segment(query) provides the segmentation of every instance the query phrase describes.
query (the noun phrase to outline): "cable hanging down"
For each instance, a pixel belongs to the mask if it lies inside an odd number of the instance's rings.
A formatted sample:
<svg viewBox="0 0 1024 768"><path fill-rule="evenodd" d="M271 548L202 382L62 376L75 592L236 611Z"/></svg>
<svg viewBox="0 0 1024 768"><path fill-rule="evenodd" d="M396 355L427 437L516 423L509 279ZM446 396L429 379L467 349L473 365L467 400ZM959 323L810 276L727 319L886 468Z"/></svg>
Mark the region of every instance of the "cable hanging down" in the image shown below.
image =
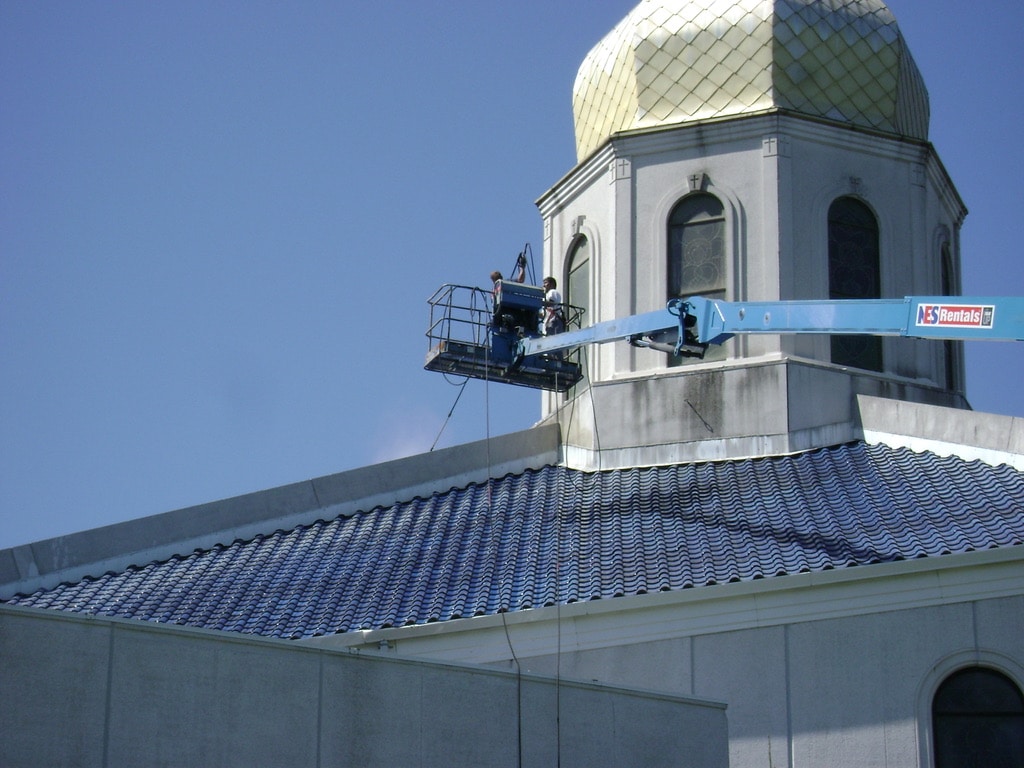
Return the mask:
<svg viewBox="0 0 1024 768"><path fill-rule="evenodd" d="M462 395L465 389L469 379L465 378L459 386L459 391L438 433L429 450L431 452L434 450L443 432L447 426Z"/></svg>

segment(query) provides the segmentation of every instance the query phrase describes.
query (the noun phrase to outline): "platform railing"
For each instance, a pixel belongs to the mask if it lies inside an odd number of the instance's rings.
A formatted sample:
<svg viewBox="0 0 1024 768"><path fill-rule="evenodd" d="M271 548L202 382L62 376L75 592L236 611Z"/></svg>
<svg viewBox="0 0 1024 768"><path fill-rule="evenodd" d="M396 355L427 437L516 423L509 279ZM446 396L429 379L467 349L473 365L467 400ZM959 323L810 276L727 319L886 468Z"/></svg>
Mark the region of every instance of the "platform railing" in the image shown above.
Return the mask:
<svg viewBox="0 0 1024 768"><path fill-rule="evenodd" d="M430 323L426 334L431 348L443 341L457 341L482 346L488 343L488 329L493 313L493 297L491 293L477 287L449 284L445 284L438 289L428 301L430 308Z"/></svg>
<svg viewBox="0 0 1024 768"><path fill-rule="evenodd" d="M540 335L540 313L531 328L501 326L495 323L493 293L477 287L445 284L429 299L430 319L426 335L429 343L425 366L429 370L454 375L493 380L518 385L564 392L581 378L578 350L572 349L552 355L544 354L521 359L517 356L518 334L524 333L535 339ZM578 328L583 312L581 308L563 305L563 315L567 322L567 329Z"/></svg>
<svg viewBox="0 0 1024 768"><path fill-rule="evenodd" d="M488 335L491 326L494 309L494 298L491 292L477 287L449 284L444 284L427 300L430 307L430 323L426 334L431 348L443 341L455 341L479 345L489 344ZM567 304L561 304L566 330L580 329L585 312L583 308ZM539 333L541 320L538 316L537 336Z"/></svg>

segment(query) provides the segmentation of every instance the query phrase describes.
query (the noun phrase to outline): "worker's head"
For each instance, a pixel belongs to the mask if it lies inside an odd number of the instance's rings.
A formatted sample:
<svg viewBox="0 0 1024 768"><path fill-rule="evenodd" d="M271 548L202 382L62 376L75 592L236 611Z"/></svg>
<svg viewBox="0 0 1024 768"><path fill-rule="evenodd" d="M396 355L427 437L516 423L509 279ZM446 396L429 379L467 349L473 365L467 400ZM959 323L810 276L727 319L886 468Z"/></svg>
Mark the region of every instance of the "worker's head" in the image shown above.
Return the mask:
<svg viewBox="0 0 1024 768"><path fill-rule="evenodd" d="M496 282L503 279L502 272L495 270L490 275L491 281Z"/></svg>
<svg viewBox="0 0 1024 768"><path fill-rule="evenodd" d="M557 282L555 278L551 276L548 276L543 279L542 283L542 287L546 290L551 290L557 288Z"/></svg>

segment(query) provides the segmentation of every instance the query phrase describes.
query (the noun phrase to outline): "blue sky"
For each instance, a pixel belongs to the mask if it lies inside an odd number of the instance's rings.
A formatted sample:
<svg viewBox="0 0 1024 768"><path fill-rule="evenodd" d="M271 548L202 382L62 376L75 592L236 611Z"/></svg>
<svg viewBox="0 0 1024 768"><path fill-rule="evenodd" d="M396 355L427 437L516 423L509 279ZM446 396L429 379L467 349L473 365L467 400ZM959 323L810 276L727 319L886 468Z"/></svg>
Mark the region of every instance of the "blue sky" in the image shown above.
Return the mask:
<svg viewBox="0 0 1024 768"><path fill-rule="evenodd" d="M441 283L484 284L491 268L511 269L516 253L531 242L540 269L541 225L533 201L575 164L570 89L582 56L633 6L627 1L298 3L258 2L95 3L0 2L0 548L245 493L427 450L440 432L458 390L442 377L422 370L428 298ZM965 293L1024 294L1021 143L1024 9L1015 1L891 0L894 11L932 96L931 138L970 211L962 235ZM438 443L444 446L527 428L539 417L539 394L528 390L472 381ZM1024 417L1024 350L1017 344L970 344L967 351L969 397L975 409Z"/></svg>

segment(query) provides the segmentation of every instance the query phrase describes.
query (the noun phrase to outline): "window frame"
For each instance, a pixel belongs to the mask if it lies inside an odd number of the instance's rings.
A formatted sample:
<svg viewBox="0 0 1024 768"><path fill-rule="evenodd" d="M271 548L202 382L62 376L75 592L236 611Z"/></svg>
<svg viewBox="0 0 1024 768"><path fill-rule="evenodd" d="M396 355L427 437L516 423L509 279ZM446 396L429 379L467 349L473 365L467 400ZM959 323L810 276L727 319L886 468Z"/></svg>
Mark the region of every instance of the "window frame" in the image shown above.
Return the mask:
<svg viewBox="0 0 1024 768"><path fill-rule="evenodd" d="M869 299L882 297L881 235L878 217L869 205L858 196L842 195L832 200L827 211L828 290L830 299ZM881 337L860 335L831 334L829 361L837 365L880 373L885 371L884 345ZM862 249L849 259L851 247ZM858 281L863 278L866 284L858 285Z"/></svg>
<svg viewBox="0 0 1024 768"><path fill-rule="evenodd" d="M962 345L958 342L947 340L943 342L943 376L941 380L946 389L953 393L961 392L960 364ZM942 296L955 296L958 292L951 245L948 239L944 239L939 247L940 291Z"/></svg>
<svg viewBox="0 0 1024 768"><path fill-rule="evenodd" d="M677 199L669 209L665 222L665 300L698 295L712 299L729 299L728 221L725 204L720 197L705 190L691 191ZM692 289L687 288L683 280L685 269L685 247L684 240L686 227L705 228L710 224L714 226L709 248L718 263L714 268L717 273L714 280L698 281ZM685 359L668 356L667 363L668 367L677 367L681 365L721 361L727 358L726 347L719 345L708 349L703 359Z"/></svg>
<svg viewBox="0 0 1024 768"><path fill-rule="evenodd" d="M573 237L566 252L565 266L563 278L565 293L564 301L567 305L581 307L585 312L579 317L580 327L586 327L594 323L592 302L593 296L593 245L591 239L581 232ZM589 358L588 346L584 345L575 353L583 377L565 393L565 400L569 400L587 389L590 383ZM573 281L573 274L582 269L585 269L584 301L580 301L576 288L578 281ZM585 253L579 264L576 263L581 252ZM571 319L572 310L569 310Z"/></svg>
<svg viewBox="0 0 1024 768"><path fill-rule="evenodd" d="M935 768L933 745L932 703L935 694L942 682L961 669L976 667L984 667L995 670L1009 678L1019 690L1024 691L1024 665L1013 657L992 648L972 646L948 653L927 664L927 670L921 678L916 695L916 720L917 724L919 768Z"/></svg>
<svg viewBox="0 0 1024 768"><path fill-rule="evenodd" d="M993 720L999 731L1009 728L1016 732L1016 758L1024 761L1024 691L1011 677L1000 670L984 665L972 665L958 668L943 677L931 695L930 724L931 758L934 768L961 768L964 764L964 734L984 735L987 729L989 738L1004 741L1005 734L999 733L993 736ZM992 694L998 694L1015 699L1009 707L970 707L956 700L956 688L963 685L964 678L973 678L973 682L967 683L979 691L987 685L987 700L992 702ZM952 730L960 736L952 741L940 738Z"/></svg>

